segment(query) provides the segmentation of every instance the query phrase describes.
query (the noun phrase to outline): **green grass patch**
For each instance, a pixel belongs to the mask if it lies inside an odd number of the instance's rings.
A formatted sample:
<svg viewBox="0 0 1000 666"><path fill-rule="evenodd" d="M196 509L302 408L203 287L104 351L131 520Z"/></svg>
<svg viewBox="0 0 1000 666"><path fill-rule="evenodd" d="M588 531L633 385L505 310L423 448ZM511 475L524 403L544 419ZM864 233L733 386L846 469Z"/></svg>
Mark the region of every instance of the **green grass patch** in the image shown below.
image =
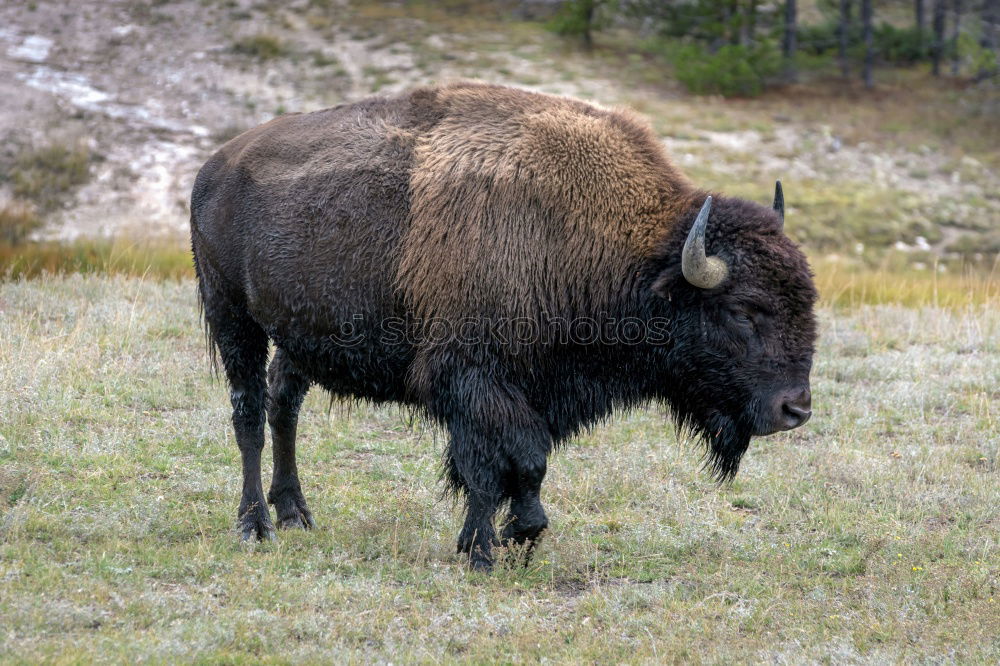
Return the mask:
<svg viewBox="0 0 1000 666"><path fill-rule="evenodd" d="M285 44L278 38L272 35L261 33L236 40L232 47L233 52L260 60L268 60L282 57L288 54L288 50Z"/></svg>
<svg viewBox="0 0 1000 666"><path fill-rule="evenodd" d="M299 423L299 473L319 527L310 533L282 531L277 542L243 548L233 530L241 483L227 389L209 373L192 282L78 274L0 283L0 382L14 390L0 391L0 618L0 653L9 661L331 662L570 663L927 662L995 663L1000 657L1000 566L997 422L1000 415L1000 310L994 307L914 308L886 305L820 309L821 332L813 375L814 417L804 428L753 441L737 481L719 487L700 468L697 454L657 408L632 411L580 435L553 455L542 495L552 523L528 568L501 568L491 576L468 574L453 551L462 516L438 494L442 434L392 407L327 408L327 397L315 389L306 400ZM265 450L264 484L272 472Z"/></svg>
<svg viewBox="0 0 1000 666"><path fill-rule="evenodd" d="M55 143L39 149L29 149L21 151L14 159L13 163L2 175L2 179L10 182L13 194L17 197L34 201L42 210L49 210L56 207L69 192L88 181L90 177L89 165L91 157L88 148L82 143L71 146L59 143Z"/></svg>
<svg viewBox="0 0 1000 666"><path fill-rule="evenodd" d="M831 182L809 179L795 179L794 186L786 184L790 208L786 226L790 235L815 251L851 251L858 242L867 248L882 250L899 241L913 245L920 236L932 245L942 238L941 224L965 221L941 218L942 202L922 195L871 183L855 182ZM686 169L693 180L708 189L724 192L728 196L761 200L761 185L771 174L749 167L737 173L718 169L707 160L704 165L696 165ZM730 161L753 163L752 156L729 156Z"/></svg>
<svg viewBox="0 0 1000 666"><path fill-rule="evenodd" d="M22 243L31 233L39 228L42 224L35 205L30 202L15 199L0 207L0 246L4 245L13 246Z"/></svg>
<svg viewBox="0 0 1000 666"><path fill-rule="evenodd" d="M386 86L394 84L397 81L391 76L389 72L379 67L373 66L366 66L363 70L364 75L369 79L369 86L373 93L377 92Z"/></svg>

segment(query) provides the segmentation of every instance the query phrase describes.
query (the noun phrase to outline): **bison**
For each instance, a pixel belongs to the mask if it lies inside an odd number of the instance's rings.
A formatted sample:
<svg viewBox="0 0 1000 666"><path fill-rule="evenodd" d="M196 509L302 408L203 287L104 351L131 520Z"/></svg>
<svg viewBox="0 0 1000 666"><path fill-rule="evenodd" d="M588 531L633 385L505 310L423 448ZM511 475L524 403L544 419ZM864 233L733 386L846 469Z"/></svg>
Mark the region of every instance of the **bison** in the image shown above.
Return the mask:
<svg viewBox="0 0 1000 666"><path fill-rule="evenodd" d="M576 100L492 85L466 82L411 90L310 113L284 115L234 138L207 161L197 176L191 199L192 246L206 331L228 380L244 481L237 522L243 539L275 538L267 503L275 506L278 528L315 526L300 485L295 454L297 414L312 383L338 397L413 405L445 428L449 437L443 468L448 487L464 498L465 518L457 544L474 569L491 569L495 545L524 544L528 553L548 523L539 495L552 447L611 413L651 402L667 405L678 425L696 432L706 444L706 463L721 480L734 476L751 438L797 427L809 418L816 292L805 256L783 232L783 198L779 182L772 208L699 190L675 167L646 123L627 111L606 109ZM260 480L265 414L273 437L273 477L266 497ZM506 525L498 537L493 518L508 503Z"/></svg>

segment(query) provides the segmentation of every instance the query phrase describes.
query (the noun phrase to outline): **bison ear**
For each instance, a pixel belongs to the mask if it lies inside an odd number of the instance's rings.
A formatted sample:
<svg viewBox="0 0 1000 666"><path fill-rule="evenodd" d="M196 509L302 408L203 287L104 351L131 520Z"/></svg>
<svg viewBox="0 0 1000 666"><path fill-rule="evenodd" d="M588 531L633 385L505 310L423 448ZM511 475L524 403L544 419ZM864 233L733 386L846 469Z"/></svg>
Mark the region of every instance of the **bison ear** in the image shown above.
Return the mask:
<svg viewBox="0 0 1000 666"><path fill-rule="evenodd" d="M784 218L784 210L785 206L782 186L780 180L776 180L773 208L778 214L781 222L781 227L783 230Z"/></svg>
<svg viewBox="0 0 1000 666"><path fill-rule="evenodd" d="M667 276L665 270L652 282L651 289L654 294L669 301L671 300L670 285L670 280Z"/></svg>

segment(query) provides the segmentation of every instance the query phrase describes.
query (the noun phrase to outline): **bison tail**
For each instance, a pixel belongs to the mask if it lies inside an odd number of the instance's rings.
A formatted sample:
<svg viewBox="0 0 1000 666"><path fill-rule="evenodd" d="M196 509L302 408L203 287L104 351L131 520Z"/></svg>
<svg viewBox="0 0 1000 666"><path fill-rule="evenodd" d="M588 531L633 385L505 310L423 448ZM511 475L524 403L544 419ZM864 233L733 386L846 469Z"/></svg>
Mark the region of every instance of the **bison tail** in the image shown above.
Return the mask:
<svg viewBox="0 0 1000 666"><path fill-rule="evenodd" d="M199 259L199 255L195 238L198 233L192 213L191 227L192 233L192 249L193 261L197 282L197 300L200 322L203 329L204 338L211 371L215 379L220 376L219 350L208 319L206 315L206 291L209 287L208 283L209 277L205 270L211 271L210 267L203 266Z"/></svg>

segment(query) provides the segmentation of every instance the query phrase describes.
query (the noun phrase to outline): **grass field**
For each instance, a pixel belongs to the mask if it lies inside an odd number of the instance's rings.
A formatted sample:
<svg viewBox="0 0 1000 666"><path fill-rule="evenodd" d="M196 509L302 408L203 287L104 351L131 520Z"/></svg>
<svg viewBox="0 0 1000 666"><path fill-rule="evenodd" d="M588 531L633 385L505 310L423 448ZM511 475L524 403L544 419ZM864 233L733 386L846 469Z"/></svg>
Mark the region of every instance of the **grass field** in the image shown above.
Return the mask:
<svg viewBox="0 0 1000 666"><path fill-rule="evenodd" d="M318 390L309 396L300 427L300 467L318 530L281 533L278 542L241 547L233 530L240 478L225 387L210 377L191 281L72 275L0 283L0 661L409 662L754 662L997 663L1000 650L1000 308L911 297L913 308L882 304L864 295L823 306L821 341L814 374L815 418L803 429L755 441L736 482L718 487L699 467L698 453L656 408L623 415L579 438L554 456L543 495L553 525L531 566L486 576L468 573L453 550L460 517L437 483L443 435L395 408L333 405Z"/></svg>

